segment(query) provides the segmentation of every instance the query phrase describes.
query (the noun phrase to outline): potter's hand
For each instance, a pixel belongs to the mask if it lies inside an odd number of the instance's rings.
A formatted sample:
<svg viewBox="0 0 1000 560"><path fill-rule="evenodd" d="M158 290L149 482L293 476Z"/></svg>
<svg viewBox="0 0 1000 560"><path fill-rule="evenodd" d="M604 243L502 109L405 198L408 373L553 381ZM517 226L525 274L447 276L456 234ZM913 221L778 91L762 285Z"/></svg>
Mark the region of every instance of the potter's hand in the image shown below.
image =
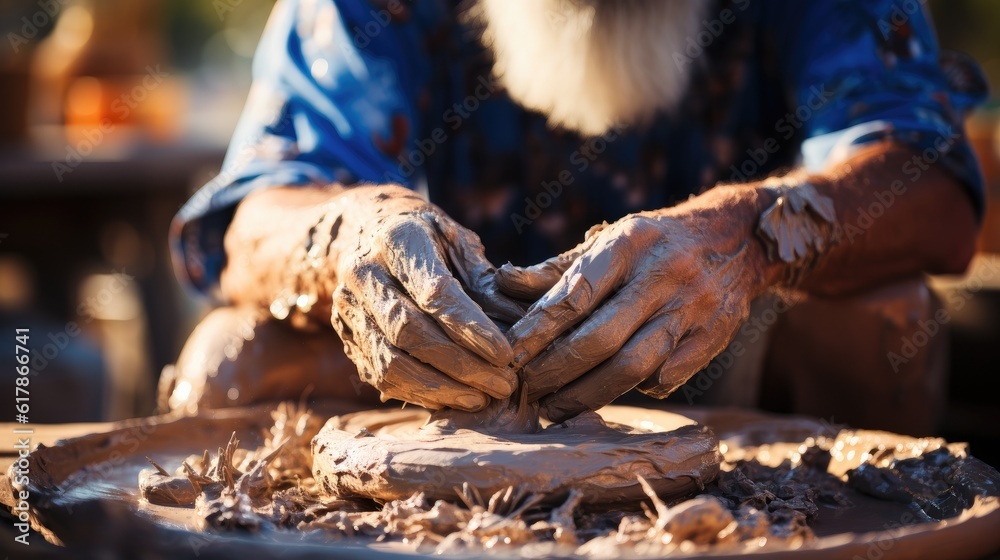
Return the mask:
<svg viewBox="0 0 1000 560"><path fill-rule="evenodd" d="M506 398L515 390L516 376L508 366L513 354L507 339L489 317L512 323L522 316L524 309L495 290L493 266L485 259L480 240L431 204L402 187L373 187L352 190L343 202L351 205L351 211L343 213L343 224L337 238L348 241L335 263L338 284L333 294L333 324L363 379L381 391L383 399L394 398L434 409L450 407L468 411L480 410L489 403L491 397Z"/></svg>
<svg viewBox="0 0 1000 560"><path fill-rule="evenodd" d="M553 421L561 421L587 410L599 408L637 385L645 393L662 398L676 389L726 347L749 312L750 300L759 293L760 257L746 249L755 240L723 231L727 222L717 215L707 219L704 215L670 217L661 212L627 216L614 224L594 227L579 248L527 269L504 265L496 275L501 291L523 299L540 298L508 333L514 349L515 366L522 365L530 400L541 399L543 412Z"/></svg>

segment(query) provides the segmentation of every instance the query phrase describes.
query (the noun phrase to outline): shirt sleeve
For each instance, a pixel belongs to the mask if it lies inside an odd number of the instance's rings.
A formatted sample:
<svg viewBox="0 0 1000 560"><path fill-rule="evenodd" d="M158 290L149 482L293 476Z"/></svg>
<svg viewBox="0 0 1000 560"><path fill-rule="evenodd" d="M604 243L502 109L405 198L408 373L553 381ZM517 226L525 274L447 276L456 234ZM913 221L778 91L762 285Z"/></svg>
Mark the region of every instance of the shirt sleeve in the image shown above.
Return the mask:
<svg viewBox="0 0 1000 560"><path fill-rule="evenodd" d="M968 112L987 98L988 87L979 66L968 56L939 49L932 23L921 0L819 0L793 3L785 29L796 29L784 48L796 109L788 120L803 132L802 159L806 169L817 170L848 157L860 146L889 138L913 147L917 160L901 169L903 181L917 181L921 169L940 163L966 187L980 216L984 207L984 183L979 165L966 137L963 122Z"/></svg>
<svg viewBox="0 0 1000 560"><path fill-rule="evenodd" d="M420 57L421 27L408 6L399 0L378 3L353 0L279 0L264 30L253 64L253 84L219 175L201 189L181 208L171 227L171 248L176 274L202 292L217 296L218 279L225 264L223 238L238 203L253 190L278 186L367 182L394 182L412 186L417 177L396 158L412 140L418 117L413 103L427 62Z"/></svg>

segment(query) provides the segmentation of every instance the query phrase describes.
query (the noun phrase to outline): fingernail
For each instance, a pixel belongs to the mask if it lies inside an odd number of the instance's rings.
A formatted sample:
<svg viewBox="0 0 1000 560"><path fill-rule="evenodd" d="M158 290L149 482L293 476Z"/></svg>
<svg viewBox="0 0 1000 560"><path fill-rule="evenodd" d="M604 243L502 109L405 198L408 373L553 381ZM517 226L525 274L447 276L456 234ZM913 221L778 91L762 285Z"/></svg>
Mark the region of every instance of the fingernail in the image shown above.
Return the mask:
<svg viewBox="0 0 1000 560"><path fill-rule="evenodd" d="M456 397L455 401L464 409L473 412L479 411L486 407L488 401L485 396L474 394L467 394Z"/></svg>
<svg viewBox="0 0 1000 560"><path fill-rule="evenodd" d="M474 352L494 365L505 366L510 362L511 356L510 345L506 337L495 328L490 329L477 322L468 320L464 323L455 322L456 326L455 331L461 334L464 341Z"/></svg>
<svg viewBox="0 0 1000 560"><path fill-rule="evenodd" d="M477 344L477 346L481 346L481 350L486 358L495 365L501 366L505 366L510 363L513 355L511 347L505 336L498 337L489 332L484 329L480 329L482 337L481 340L486 344Z"/></svg>
<svg viewBox="0 0 1000 560"><path fill-rule="evenodd" d="M512 381L501 375L493 375L486 380L486 384L495 397L500 398L507 398L515 391L516 386Z"/></svg>

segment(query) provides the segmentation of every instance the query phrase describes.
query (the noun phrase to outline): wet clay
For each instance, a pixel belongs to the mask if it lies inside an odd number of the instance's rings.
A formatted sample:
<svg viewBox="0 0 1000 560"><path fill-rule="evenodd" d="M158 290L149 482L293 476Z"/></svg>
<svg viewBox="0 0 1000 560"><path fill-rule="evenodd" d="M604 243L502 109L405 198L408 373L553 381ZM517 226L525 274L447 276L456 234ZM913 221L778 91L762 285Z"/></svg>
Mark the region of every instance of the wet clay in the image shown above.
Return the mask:
<svg viewBox="0 0 1000 560"><path fill-rule="evenodd" d="M514 355L514 364L528 388L530 401L539 400L543 415L557 423L587 410L597 410L634 388L659 399L668 396L722 352L748 316L751 302L770 280L765 254L739 227L758 217L745 209L746 192L724 190L672 208L632 214L592 229L579 247L535 266L502 265L495 277L501 291L515 297L539 296L526 313L507 333ZM735 204L746 220L718 220L718 204Z"/></svg>
<svg viewBox="0 0 1000 560"><path fill-rule="evenodd" d="M166 367L160 377L158 393L158 406L161 411L177 411L190 414L228 407L251 405L260 402L296 399L306 392L310 398L356 400L367 408L378 406L378 392L359 380L353 365L344 354L340 341L330 329L313 332L305 332L273 319L268 319L257 307L239 307L220 307L209 313L190 335L175 365ZM274 352L273 348L294 348L294 352Z"/></svg>
<svg viewBox="0 0 1000 560"><path fill-rule="evenodd" d="M768 188L779 196L774 204L763 212L758 223L758 235L764 243L770 259L788 264L789 276L788 281L791 286L796 285L803 275L813 267L819 257L838 241L838 232L835 222L836 216L833 202L830 198L820 195L813 185L807 182L795 185L784 184Z"/></svg>
<svg viewBox="0 0 1000 560"><path fill-rule="evenodd" d="M885 551L883 558L945 557L980 558L1000 547L1000 513L995 470L969 457L963 445L877 432L844 430L816 421L732 411L685 411L685 416L650 410L610 406L600 412L607 423L622 422L658 433L694 426L693 417L710 426L719 436L724 459L718 477L690 500L666 500L640 478L643 501L615 504L614 509L584 507L582 492L570 491L563 499L547 502L523 490L507 487L491 496L466 485L446 499L434 500L421 493L384 503L331 496L312 475L309 439L322 418L337 414L346 431L358 433L365 424L372 433L390 433L425 411L396 411L377 417L347 414L356 409L344 403L313 414L294 406L278 412L267 425L268 409L234 409L197 417L157 417L121 424L110 432L85 436L38 448L28 456L31 474L27 488L14 483L12 475L0 482L32 493L32 524L51 541L79 547L109 546L108 532L89 529L113 524L120 534L142 535L139 550L167 557L188 556L194 545L219 546L219 558L306 557L303 547L353 546L425 553L479 555L491 552L524 557L692 557L703 554L757 553L763 558L854 558ZM219 465L234 478L218 486L204 485L195 500L164 507L139 498L135 482L148 457L178 476L190 469L211 479ZM939 496L957 495L972 501L966 509L941 521L929 520L913 508L921 502L902 503L899 485L911 496L927 496L915 479ZM876 468L885 484L873 492L850 481L866 464ZM287 440L258 477L254 465ZM234 429L244 444L225 445Z"/></svg>
<svg viewBox="0 0 1000 560"><path fill-rule="evenodd" d="M516 407L507 406L483 419L455 413L431 418L426 412L394 412L372 411L331 419L313 442L313 475L328 494L350 498L369 498L384 501L403 499L419 492L431 500L452 500L463 483L481 495L493 495L511 486L546 502L560 501L576 491L582 504L619 504L639 501L646 495L638 479L643 477L660 496L673 498L694 493L716 477L721 459L714 435L704 426L688 425L667 433L620 424L605 423L597 413L586 413L564 423L551 425L537 431L530 429L537 416L525 415ZM480 431L479 426L493 426L492 431ZM506 425L506 431L497 431L496 425Z"/></svg>
<svg viewBox="0 0 1000 560"><path fill-rule="evenodd" d="M494 284L494 267L485 259L483 246L474 232L464 229L437 208L405 189L383 187L369 191L352 189L339 204L333 205L316 231L330 229L324 224L339 217L338 231L330 234L326 252L334 264L337 283L332 295L332 323L363 380L377 388L385 399L398 399L431 409L452 408L469 411L483 410L492 398L507 398L516 390L517 377L508 366L512 358L509 342L493 320L510 324L525 312L521 305L499 293ZM371 216L352 216L347 208Z"/></svg>
<svg viewBox="0 0 1000 560"><path fill-rule="evenodd" d="M510 344L494 320L509 325L525 313L523 305L497 291L494 279L494 268L485 257L480 239L409 189L390 185L343 188L336 185L323 189L283 189L253 194L241 203L226 234L225 244L229 262L220 280L228 300L269 310L274 318L302 328L333 326L363 382L375 387L384 399L397 399L430 409L453 408L469 411L483 410L492 398L507 398L515 391L517 376L508 365L512 358Z"/></svg>

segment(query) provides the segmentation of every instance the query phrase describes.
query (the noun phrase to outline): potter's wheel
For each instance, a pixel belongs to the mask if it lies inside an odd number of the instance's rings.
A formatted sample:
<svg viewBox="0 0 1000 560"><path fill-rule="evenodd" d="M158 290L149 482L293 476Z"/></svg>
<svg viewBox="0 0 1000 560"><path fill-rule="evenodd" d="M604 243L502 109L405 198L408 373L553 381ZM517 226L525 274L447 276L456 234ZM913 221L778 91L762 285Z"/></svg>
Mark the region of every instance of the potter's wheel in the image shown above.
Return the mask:
<svg viewBox="0 0 1000 560"><path fill-rule="evenodd" d="M485 497L512 487L554 502L564 498L572 488L580 492L583 504L600 505L634 503L647 497L638 481L641 476L665 500L692 494L716 477L722 457L718 450L718 440L710 430L681 415L664 412L617 407L604 420L596 413L588 413L563 424L549 425L537 433L488 434L466 428L444 433L425 425L430 415L425 411L365 411L332 419L313 441L313 473L330 494L388 501L423 492L431 500L452 500L464 483Z"/></svg>
<svg viewBox="0 0 1000 560"><path fill-rule="evenodd" d="M140 470L148 467L145 455L172 466L185 457L223 444L234 429L247 446L257 445L260 432L268 427L267 409L245 408L208 413L195 417L160 416L110 425L108 431L66 440L30 454L31 482L27 487L14 486L10 478L0 477L0 501L12 507L12 489L30 490L32 526L52 541L93 551L107 550L117 557L144 556L217 558L221 559L270 558L286 560L302 558L413 558L413 546L375 534L359 533L347 538L320 532L307 534L295 529L277 529L255 534L240 532L197 532L190 509L153 506L139 498L136 480ZM989 493L960 513L937 522L914 519L910 505L863 496L848 488L849 504L835 508L823 506L811 526L817 538L793 547L770 545L750 554L754 558L849 558L853 557L910 558L980 558L1000 549L1000 499ZM683 409L684 416L608 406L600 412L607 422L627 422L652 431L668 431L688 416L711 428L719 436L725 460L720 478L739 460L753 456L773 465L792 457L815 436L840 429L816 420L740 411ZM916 456L946 444L942 440L913 438L880 432L843 430L837 438L828 472L838 475L871 459L866 453L874 445ZM339 414L347 431L360 431L360 426L351 422L358 407L344 403L321 407L317 402L312 408L324 418ZM714 558L743 558L747 550L711 550ZM639 548L622 548L617 554L628 557L650 555ZM670 557L692 558L704 552L677 550ZM537 551L507 551L507 555L538 557ZM370 423L367 428L374 433L386 427ZM416 415L418 411L398 411L402 415Z"/></svg>

